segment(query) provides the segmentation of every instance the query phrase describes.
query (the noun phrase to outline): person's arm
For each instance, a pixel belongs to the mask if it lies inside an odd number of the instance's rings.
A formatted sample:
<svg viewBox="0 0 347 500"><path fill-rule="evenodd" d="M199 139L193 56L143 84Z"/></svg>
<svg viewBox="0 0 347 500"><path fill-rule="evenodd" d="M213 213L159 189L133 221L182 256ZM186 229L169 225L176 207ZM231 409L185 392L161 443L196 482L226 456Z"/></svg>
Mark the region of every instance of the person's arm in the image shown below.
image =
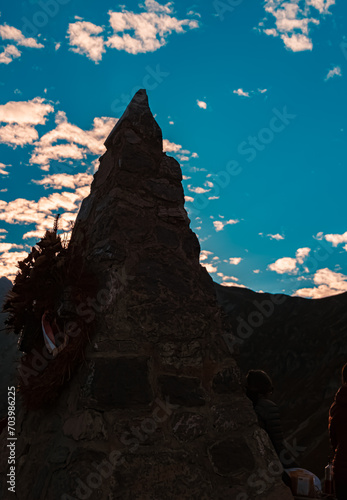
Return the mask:
<svg viewBox="0 0 347 500"><path fill-rule="evenodd" d="M279 407L274 403L268 400L264 401L263 399L257 406L256 404L255 410L257 414L259 423L264 429L268 434L271 441L278 455L282 451L284 438L283 433L280 417Z"/></svg>
<svg viewBox="0 0 347 500"><path fill-rule="evenodd" d="M280 416L280 412L278 406L274 403L270 401L265 402L267 403L261 402L256 409L256 410L260 424L267 432L277 454L284 468L298 467L298 465L290 450L288 449L284 440L284 436Z"/></svg>
<svg viewBox="0 0 347 500"><path fill-rule="evenodd" d="M280 414L278 406L274 404L270 409L268 418L267 423L267 431L275 449L278 455L280 454L284 447L284 438L282 426L280 418Z"/></svg>

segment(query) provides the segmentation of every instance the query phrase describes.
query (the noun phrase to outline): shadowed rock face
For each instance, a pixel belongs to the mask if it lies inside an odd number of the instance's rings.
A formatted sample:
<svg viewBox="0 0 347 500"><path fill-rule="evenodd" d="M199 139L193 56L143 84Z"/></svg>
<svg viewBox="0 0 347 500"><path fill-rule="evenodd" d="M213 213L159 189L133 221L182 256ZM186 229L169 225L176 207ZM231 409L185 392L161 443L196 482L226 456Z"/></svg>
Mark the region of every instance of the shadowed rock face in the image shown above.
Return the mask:
<svg viewBox="0 0 347 500"><path fill-rule="evenodd" d="M271 375L275 388L274 398L280 407L285 435L292 445L296 440L298 447L297 462L303 467L311 470L320 477L324 476L324 469L330 454L330 448L327 429L329 408L341 381L341 368L347 361L347 293L321 299L308 299L263 293L257 293L250 290L231 287L225 287L215 284L219 302L228 314L236 340L235 347L240 353L239 366L244 374L250 369L263 369Z"/></svg>
<svg viewBox="0 0 347 500"><path fill-rule="evenodd" d="M83 202L73 233L70 248L99 279L99 292L79 308L80 315L93 326L94 335L86 354L86 361L71 381L53 410L20 414L18 447L18 495L23 500L39 499L52 500L77 498L146 500L185 499L292 499L277 474L266 481L256 481L259 473L270 468L275 456L266 434L257 426L255 414L241 387L239 370L223 339L225 328L221 311L217 303L212 279L199 263L199 242L189 227L189 220L185 211L180 164L162 152L162 134L149 109L146 91L138 92L106 141L107 151L100 160L100 167L93 181L90 195Z"/></svg>

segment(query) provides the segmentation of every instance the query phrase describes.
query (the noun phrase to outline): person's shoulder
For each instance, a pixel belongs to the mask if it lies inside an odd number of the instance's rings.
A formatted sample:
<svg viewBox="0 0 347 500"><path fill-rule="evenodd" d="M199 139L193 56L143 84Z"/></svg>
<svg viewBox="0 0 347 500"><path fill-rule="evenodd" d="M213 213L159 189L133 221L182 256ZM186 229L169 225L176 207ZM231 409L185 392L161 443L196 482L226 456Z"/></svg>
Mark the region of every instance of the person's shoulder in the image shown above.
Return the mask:
<svg viewBox="0 0 347 500"><path fill-rule="evenodd" d="M270 419L276 419L280 417L280 413L279 408L274 402L268 399L260 399L255 407L255 409L256 413L264 418Z"/></svg>
<svg viewBox="0 0 347 500"><path fill-rule="evenodd" d="M276 403L271 400L267 399L259 399L257 403L257 406L264 408L278 409L278 407Z"/></svg>

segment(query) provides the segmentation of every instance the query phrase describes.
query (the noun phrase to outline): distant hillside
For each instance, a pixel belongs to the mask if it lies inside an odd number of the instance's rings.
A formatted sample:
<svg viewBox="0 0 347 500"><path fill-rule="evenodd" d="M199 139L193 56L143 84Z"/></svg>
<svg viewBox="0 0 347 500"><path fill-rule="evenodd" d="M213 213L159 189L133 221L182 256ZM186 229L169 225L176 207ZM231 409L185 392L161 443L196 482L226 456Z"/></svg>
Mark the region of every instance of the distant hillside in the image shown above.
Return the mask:
<svg viewBox="0 0 347 500"><path fill-rule="evenodd" d="M308 299L263 293L257 293L250 290L236 287L225 287L215 284L218 300L226 312L236 337L239 354L239 364L244 374L250 369L264 369L272 376L275 387L274 400L280 405L286 437L296 438L298 445L305 448L298 458L301 465L322 476L330 451L327 430L328 410L334 395L340 384L340 369L347 360L347 293L321 299Z"/></svg>
<svg viewBox="0 0 347 500"><path fill-rule="evenodd" d="M7 415L7 387L13 385L15 376L16 357L18 356L17 344L17 340L16 336L3 330L5 327L5 323L6 315L0 311L0 389L0 418ZM0 310L2 311L2 307L6 294L12 287L12 282L3 276L0 280L0 302L1 306Z"/></svg>
<svg viewBox="0 0 347 500"><path fill-rule="evenodd" d="M2 306L4 302L6 294L7 294L12 287L12 282L5 277L1 277L0 280L0 330L1 330L5 327L4 322L6 318L6 316L2 311Z"/></svg>
<svg viewBox="0 0 347 500"><path fill-rule="evenodd" d="M2 302L6 294L12 287L12 282L8 279L5 277L1 277L0 280L0 301Z"/></svg>

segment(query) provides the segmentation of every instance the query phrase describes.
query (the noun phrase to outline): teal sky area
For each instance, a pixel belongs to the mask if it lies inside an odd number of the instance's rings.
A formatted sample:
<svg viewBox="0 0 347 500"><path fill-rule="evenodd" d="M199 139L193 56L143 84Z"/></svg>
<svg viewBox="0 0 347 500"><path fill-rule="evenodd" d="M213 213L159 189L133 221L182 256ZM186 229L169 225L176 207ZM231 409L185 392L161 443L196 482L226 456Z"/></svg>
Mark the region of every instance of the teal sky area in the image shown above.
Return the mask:
<svg viewBox="0 0 347 500"><path fill-rule="evenodd" d="M201 261L216 282L229 286L243 286L255 290L317 298L347 291L347 236L345 194L347 180L346 139L347 5L343 0L270 0L255 2L244 0L182 2L130 1L120 4L104 0L95 3L76 0L33 0L1 5L0 28L0 275L14 279L17 263L52 224L55 213L62 213L61 232L68 232L83 198L87 196L98 158L104 151L103 142L137 89L146 88L152 111L163 132L165 151L176 158L182 166L187 210L201 245Z"/></svg>

